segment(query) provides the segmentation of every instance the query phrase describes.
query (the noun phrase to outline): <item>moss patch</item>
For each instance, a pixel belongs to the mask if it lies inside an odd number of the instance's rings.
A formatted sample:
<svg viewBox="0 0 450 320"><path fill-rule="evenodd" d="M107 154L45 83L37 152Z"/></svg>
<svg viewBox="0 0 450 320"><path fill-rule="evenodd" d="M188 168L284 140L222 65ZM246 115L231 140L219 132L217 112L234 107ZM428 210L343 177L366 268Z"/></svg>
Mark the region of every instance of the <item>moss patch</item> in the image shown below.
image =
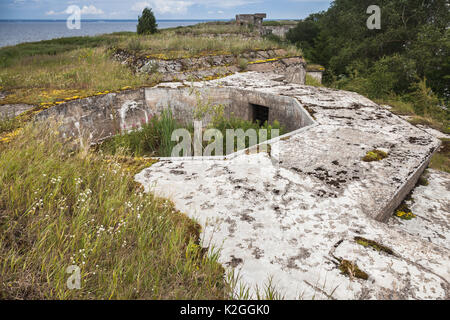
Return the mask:
<svg viewBox="0 0 450 320"><path fill-rule="evenodd" d="M380 161L388 157L388 155L386 152L379 150L375 149L368 152L362 160L366 162L369 162Z"/></svg>
<svg viewBox="0 0 450 320"><path fill-rule="evenodd" d="M368 274L363 271L354 263L350 261L343 259L342 258L338 267L341 272L345 275L351 278L356 278L364 280L368 280Z"/></svg>
<svg viewBox="0 0 450 320"><path fill-rule="evenodd" d="M365 247L370 247L377 251L382 252L384 252L391 255L395 255L394 254L393 250L383 245L382 245L375 241L363 238L364 237L355 237L354 239L356 243L357 243Z"/></svg>
<svg viewBox="0 0 450 320"><path fill-rule="evenodd" d="M411 220L416 217L417 216L413 214L411 209L405 204L407 203L402 203L396 211L395 210L394 216L395 216L403 220Z"/></svg>

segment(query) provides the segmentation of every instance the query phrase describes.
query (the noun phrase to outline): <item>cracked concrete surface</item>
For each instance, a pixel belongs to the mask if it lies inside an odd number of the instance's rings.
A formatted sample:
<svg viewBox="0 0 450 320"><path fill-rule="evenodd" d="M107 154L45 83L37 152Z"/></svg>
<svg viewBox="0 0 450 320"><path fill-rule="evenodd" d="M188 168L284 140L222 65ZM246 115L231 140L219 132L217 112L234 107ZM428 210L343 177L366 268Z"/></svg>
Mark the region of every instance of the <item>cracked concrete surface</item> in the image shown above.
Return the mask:
<svg viewBox="0 0 450 320"><path fill-rule="evenodd" d="M449 173L428 169L424 177L427 179L429 184L426 186L419 186L415 188L411 195L411 200L405 201L417 218L410 220L403 220L393 217L389 220L388 225L402 230L409 234L423 238L434 244L450 249L450 175Z"/></svg>
<svg viewBox="0 0 450 320"><path fill-rule="evenodd" d="M242 154L229 160L161 161L138 174L136 178L146 189L173 200L177 208L197 220L203 227L202 236L203 246L221 248L220 262L229 270L235 270L241 281L255 293L256 287L263 288L270 276L277 289L286 299L449 299L450 249L440 241L430 242L421 231L403 231L407 227L383 223L389 204L415 178L440 143L436 138L410 124L369 100L355 93L290 84L276 80L277 76L250 72L194 85L205 86L233 87L294 97L313 114L318 124L289 138L272 144L272 153ZM343 274L338 268L336 258L352 261L369 276L368 280L359 279ZM359 244L353 240L357 236L372 240L392 249L395 254L387 254ZM380 149L389 153L388 158L379 162L366 163L360 160L371 149ZM437 221L441 226L438 232L448 238L448 218ZM440 194L448 195L448 189L440 188ZM172 83L160 86L178 86L183 84Z"/></svg>

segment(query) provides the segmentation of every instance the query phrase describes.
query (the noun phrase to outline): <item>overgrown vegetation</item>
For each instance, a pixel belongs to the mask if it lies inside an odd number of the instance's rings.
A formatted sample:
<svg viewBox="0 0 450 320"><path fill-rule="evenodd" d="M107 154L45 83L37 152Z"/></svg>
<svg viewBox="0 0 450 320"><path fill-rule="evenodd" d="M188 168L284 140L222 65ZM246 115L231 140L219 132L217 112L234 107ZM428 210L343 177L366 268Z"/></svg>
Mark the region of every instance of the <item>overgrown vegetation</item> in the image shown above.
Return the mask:
<svg viewBox="0 0 450 320"><path fill-rule="evenodd" d="M261 24L264 26L290 26L295 25L299 22L298 21L292 20L266 20Z"/></svg>
<svg viewBox="0 0 450 320"><path fill-rule="evenodd" d="M151 35L140 35L130 32L122 32L92 37L77 37L57 39L0 48L0 87L7 93L6 98L0 100L0 104L26 103L35 105L59 101L72 97L84 97L94 95L99 92L114 91L127 87L151 86L158 82L160 77L156 72L152 75L135 74L133 70L121 64L113 59L113 55L119 48L128 51L135 55L158 59L166 59L187 58L208 55L231 54L238 55L250 51L283 48L287 50L287 55L298 55L302 52L289 44L282 44L257 37L246 28L239 27L233 24L209 23L191 27L166 29ZM203 36L205 33L217 34L220 39Z"/></svg>
<svg viewBox="0 0 450 320"><path fill-rule="evenodd" d="M175 120L170 109L166 109L160 116L155 116L147 123L142 125L140 129L115 136L103 142L98 149L107 154L114 154L121 153L137 157L147 156L148 157L168 157L172 156L172 151L177 142L171 141L173 131L177 129L184 129L188 130L193 142L194 138L194 128L193 124L182 123ZM226 130L231 129L235 130L242 129L244 133L248 130L254 130L259 138L260 136L260 130L266 130L267 134L267 138L261 141L256 141L259 143L269 140L275 137L273 130L278 130L280 136L286 132L284 128L276 119L273 124L268 124L266 120L265 124L256 123L233 116L225 117L219 105L211 122L202 132L212 128L220 131L223 140L222 143L224 150L227 145L227 139ZM245 149L254 145L248 136L243 140L235 138L233 142L234 147L234 151ZM204 149L210 144L214 142L216 137L212 137L211 141L203 141L202 145ZM197 110L196 118L201 119L207 114L201 110ZM208 109L206 112L210 111L212 106L208 105ZM214 151L212 155L216 155Z"/></svg>
<svg viewBox="0 0 450 320"><path fill-rule="evenodd" d="M450 113L448 106L450 95L449 81L450 67L449 59L450 53L450 38L448 0L413 0L409 1L397 0L362 1L336 0L327 11L311 15L302 21L288 33L287 39L302 49L308 60L325 66L324 83L328 86L357 92L380 102L400 106L399 112L415 116L419 119L426 119L441 131L450 132ZM369 5L377 5L381 7L382 30L369 30L366 26L367 15L366 10Z"/></svg>
<svg viewBox="0 0 450 320"><path fill-rule="evenodd" d="M178 27L173 29L176 34L181 35L195 36L210 35L222 36L233 35L239 35L249 37L256 37L257 35L256 31L251 31L247 26L243 25L244 26L238 25L234 22L209 22L205 23L202 23L191 26L182 27Z"/></svg>
<svg viewBox="0 0 450 320"><path fill-rule="evenodd" d="M116 154L124 153L135 157L150 156L171 157L172 150L176 143L171 141L172 132L181 126L174 119L172 114L169 110L165 110L161 116L154 117L147 123L142 125L141 129L118 135L111 138L102 143L100 147L100 150L108 154Z"/></svg>
<svg viewBox="0 0 450 320"><path fill-rule="evenodd" d="M442 141L442 145L438 152L434 155L432 159L431 158L430 168L450 173L450 139L441 139Z"/></svg>
<svg viewBox="0 0 450 320"><path fill-rule="evenodd" d="M0 299L222 299L229 296L228 288L224 281L224 270L217 261L217 252L206 256L199 245L199 225L175 210L172 203L143 192L133 179L133 172L127 170L127 163L122 161L120 156L105 159L86 150L73 151L69 143L60 140L53 126L42 125L33 127L29 125L13 140L7 145L0 144L0 286ZM73 264L81 269L81 290L69 290L66 284L70 275L65 270Z"/></svg>
<svg viewBox="0 0 450 320"><path fill-rule="evenodd" d="M30 56L15 60L7 67L0 69L0 84L9 93L0 103L16 103L37 104L58 101L73 97L79 98L92 95L107 90L113 91L128 86L136 87L146 84L154 84L156 80L143 75L135 74L128 68L111 59L111 53L105 48L84 48L61 53L57 55L46 55ZM3 50L0 49L0 56Z"/></svg>

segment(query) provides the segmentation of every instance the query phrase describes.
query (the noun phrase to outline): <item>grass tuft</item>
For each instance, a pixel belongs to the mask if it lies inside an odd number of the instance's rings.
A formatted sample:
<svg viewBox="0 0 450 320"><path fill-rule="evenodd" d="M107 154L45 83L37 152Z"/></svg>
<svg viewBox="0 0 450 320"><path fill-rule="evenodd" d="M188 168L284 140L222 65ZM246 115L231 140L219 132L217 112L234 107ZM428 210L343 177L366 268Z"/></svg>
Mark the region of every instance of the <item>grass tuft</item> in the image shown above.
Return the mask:
<svg viewBox="0 0 450 320"><path fill-rule="evenodd" d="M388 154L385 152L380 150L376 150L376 149L368 152L362 160L365 162L369 162L380 161L388 157Z"/></svg>

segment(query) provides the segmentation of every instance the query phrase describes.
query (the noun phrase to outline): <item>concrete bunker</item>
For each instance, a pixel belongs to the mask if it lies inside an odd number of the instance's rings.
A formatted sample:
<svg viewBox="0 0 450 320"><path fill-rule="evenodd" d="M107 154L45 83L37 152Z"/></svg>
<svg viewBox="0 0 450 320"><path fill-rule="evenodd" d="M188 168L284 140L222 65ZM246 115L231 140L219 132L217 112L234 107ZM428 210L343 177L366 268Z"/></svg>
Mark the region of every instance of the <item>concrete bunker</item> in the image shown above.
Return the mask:
<svg viewBox="0 0 450 320"><path fill-rule="evenodd" d="M194 121L195 111L200 101L204 104L206 102L210 105L222 105L224 108L224 117L234 116L244 120L253 121L260 120L261 125L266 119L270 125L276 120L280 122L286 129L288 133L313 124L314 121L306 110L300 105L296 99L290 97L245 90L225 88L204 88L193 90L190 88L172 89L164 88L147 88L145 91L145 104L147 111L152 116L159 114L166 108L170 108L175 118L182 122L190 122ZM144 110L136 114L126 113L124 122L129 123L128 127L134 123L133 119L144 117ZM207 114L203 117L204 125L208 124L211 120L210 115Z"/></svg>
<svg viewBox="0 0 450 320"><path fill-rule="evenodd" d="M314 120L295 98L251 90L232 88L194 88L188 87L170 88L154 87L109 94L103 96L93 97L69 102L56 106L39 114L38 119L43 119L55 117L61 122L60 130L64 137L72 137L76 139L80 137L87 138L91 144L98 144L117 135L139 130L157 116L161 116L165 110L170 110L174 119L179 123L187 126L192 125L194 121L201 120L203 129L211 123L212 117L211 113L206 112L208 108L218 105L223 106L223 114L225 118L233 117L253 122L259 121L261 125L266 121L271 125L277 120L283 127L285 135L292 135L296 131L314 124ZM273 142L269 139L266 143Z"/></svg>

